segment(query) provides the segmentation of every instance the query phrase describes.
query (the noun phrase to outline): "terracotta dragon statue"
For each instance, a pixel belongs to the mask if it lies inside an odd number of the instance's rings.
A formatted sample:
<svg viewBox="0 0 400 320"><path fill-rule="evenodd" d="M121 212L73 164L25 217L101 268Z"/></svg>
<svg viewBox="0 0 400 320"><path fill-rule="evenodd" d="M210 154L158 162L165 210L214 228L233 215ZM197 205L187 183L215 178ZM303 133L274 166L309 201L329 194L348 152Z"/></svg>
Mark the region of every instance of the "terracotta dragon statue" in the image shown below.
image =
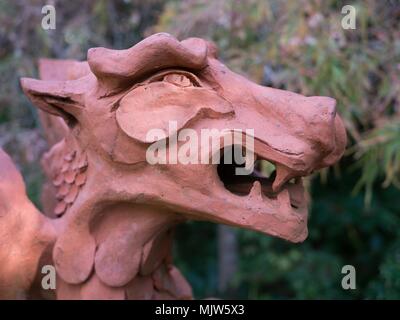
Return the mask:
<svg viewBox="0 0 400 320"><path fill-rule="evenodd" d="M22 90L40 111L40 116L50 149L43 157L42 164L48 180L43 187L43 214L37 210L27 197L23 180L10 159L3 151L0 156L0 298L32 298L42 264L54 264L57 275L57 290L52 298L63 299L192 299L191 288L172 261L171 252L173 227L189 219L210 221L253 230L294 242L302 242L307 236L307 198L301 179L317 170L334 164L343 154L346 142L345 128L335 110L335 100L327 97L311 97L258 85L231 71L217 59L217 48L210 42L195 37L180 42L168 34L161 33L150 36L127 50L90 48L85 62L66 60L40 60L40 80L21 78ZM257 159L267 160L275 165L276 170L268 179L256 172L247 176L236 176L232 170L233 164L149 164L146 160L146 151L150 144L145 134L152 128L166 129L170 120L177 121L176 131L163 138L167 140L184 128L231 130L254 129L254 152Z"/></svg>

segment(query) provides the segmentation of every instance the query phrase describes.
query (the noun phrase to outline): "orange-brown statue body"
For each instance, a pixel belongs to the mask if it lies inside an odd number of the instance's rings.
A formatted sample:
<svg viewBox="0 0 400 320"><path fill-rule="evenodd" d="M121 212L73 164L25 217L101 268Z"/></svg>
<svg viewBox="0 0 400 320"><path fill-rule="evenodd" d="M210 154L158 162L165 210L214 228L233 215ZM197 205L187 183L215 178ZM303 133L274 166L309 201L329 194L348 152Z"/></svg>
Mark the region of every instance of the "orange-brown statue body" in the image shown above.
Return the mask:
<svg viewBox="0 0 400 320"><path fill-rule="evenodd" d="M335 110L335 100L327 97L307 97L291 92L260 86L231 71L218 60L215 45L196 37L179 42L169 34L155 34L127 50L91 49L86 62L63 60L41 60L40 65L40 80L22 78L22 88L34 105L40 108L40 116L50 148L41 161L48 179L43 188L43 215L35 209L26 196L22 179L6 154L0 153L0 297L13 298L23 297L29 291L40 268L45 253L51 250L51 262L57 270L56 299L191 299L191 287L171 261L172 232L175 225L189 219L210 221L254 230L294 242L303 241L307 235L307 199L301 180L315 170L332 165L342 156L346 142L345 130ZM213 163L195 164L169 163L150 164L146 159L146 152L151 144L163 140L171 141L184 128L189 128L200 134L201 129L214 129L223 132L254 130L253 152L258 159L268 160L276 166L275 177L269 179L254 175L240 177L231 174L230 169ZM147 135L151 129L162 129L166 136L149 139ZM170 120L176 123L175 132L168 131ZM178 139L178 148L185 142Z"/></svg>

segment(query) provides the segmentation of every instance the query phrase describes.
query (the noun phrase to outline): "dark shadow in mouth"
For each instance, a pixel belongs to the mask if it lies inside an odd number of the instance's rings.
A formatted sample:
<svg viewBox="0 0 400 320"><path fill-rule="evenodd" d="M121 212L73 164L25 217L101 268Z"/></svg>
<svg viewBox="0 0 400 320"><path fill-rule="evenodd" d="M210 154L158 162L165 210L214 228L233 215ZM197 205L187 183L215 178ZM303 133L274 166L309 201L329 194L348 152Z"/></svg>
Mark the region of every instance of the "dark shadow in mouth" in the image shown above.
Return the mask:
<svg viewBox="0 0 400 320"><path fill-rule="evenodd" d="M240 153L244 154L243 146L237 145L233 146L225 147L221 152L221 156L220 161L217 167L218 176L223 183L226 189L230 191L231 193L242 196L248 195L255 181L259 181L262 187L262 191L264 195L270 198L275 198L275 195L272 190L272 185L276 176L275 165L266 160L255 160L253 172L249 175L236 175L236 168L243 168L246 164L238 164L234 156L234 152Z"/></svg>

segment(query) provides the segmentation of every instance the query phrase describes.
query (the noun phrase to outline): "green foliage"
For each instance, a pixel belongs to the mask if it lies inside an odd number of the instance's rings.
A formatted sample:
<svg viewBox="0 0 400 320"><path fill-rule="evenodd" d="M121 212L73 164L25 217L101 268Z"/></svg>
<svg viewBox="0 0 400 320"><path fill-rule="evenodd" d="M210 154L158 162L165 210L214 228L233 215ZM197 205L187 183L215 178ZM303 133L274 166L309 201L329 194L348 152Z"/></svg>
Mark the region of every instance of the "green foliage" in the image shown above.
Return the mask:
<svg viewBox="0 0 400 320"><path fill-rule="evenodd" d="M400 121L393 120L373 130L358 144L355 156L359 159L356 165L362 169L361 177L356 186L354 191L358 192L364 185L366 189L366 201L368 205L371 201L372 197L372 189L374 182L385 175L385 179L382 184L382 188L386 188L390 185L393 185L400 189Z"/></svg>
<svg viewBox="0 0 400 320"><path fill-rule="evenodd" d="M392 250L389 251L379 269L380 273L378 279L377 279L371 283L369 288L368 297L374 299L399 299L400 285L400 243L398 240L393 246Z"/></svg>

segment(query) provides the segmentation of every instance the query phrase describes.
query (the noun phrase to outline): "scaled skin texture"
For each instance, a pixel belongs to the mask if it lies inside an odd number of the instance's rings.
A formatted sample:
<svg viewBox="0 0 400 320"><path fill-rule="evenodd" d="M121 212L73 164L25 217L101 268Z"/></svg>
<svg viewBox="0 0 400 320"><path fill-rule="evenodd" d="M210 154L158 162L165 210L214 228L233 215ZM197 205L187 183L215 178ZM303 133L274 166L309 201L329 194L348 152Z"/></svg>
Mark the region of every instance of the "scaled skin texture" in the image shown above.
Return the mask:
<svg viewBox="0 0 400 320"><path fill-rule="evenodd" d="M86 62L63 60L40 60L40 80L22 78L21 84L25 94L40 110L40 116L51 149L43 156L42 164L49 180L43 187L43 216L27 200L21 177L16 173L21 186L9 185L14 178L3 178L0 197L2 210L0 224L1 260L10 253L10 246L19 252L9 264L0 264L0 294L6 295L15 282L16 290L27 291L42 261L43 251L38 242L52 247L52 261L57 271L56 299L192 299L191 288L177 268L173 266L171 255L172 232L176 225L188 219L210 221L249 229L294 242L302 242L307 236L307 199L301 178L339 161L345 149L346 135L341 119L336 113L334 99L326 97L307 97L287 91L260 86L231 71L218 60L215 44L194 37L180 42L169 34L154 34L127 50L89 49ZM184 128L191 128L200 135L201 129L217 129L226 131L254 129L254 146L241 145L260 159L275 163L276 171L269 179L256 172L249 176L234 176L231 165L203 164L149 164L146 160L146 151L153 142L169 141ZM167 135L148 140L146 134L152 129L162 129ZM28 227L13 231L15 218ZM1 170L11 165L8 157L2 156ZM176 132L168 132L169 121L176 121ZM184 142L178 141L178 149ZM41 233L43 224L46 234Z"/></svg>

